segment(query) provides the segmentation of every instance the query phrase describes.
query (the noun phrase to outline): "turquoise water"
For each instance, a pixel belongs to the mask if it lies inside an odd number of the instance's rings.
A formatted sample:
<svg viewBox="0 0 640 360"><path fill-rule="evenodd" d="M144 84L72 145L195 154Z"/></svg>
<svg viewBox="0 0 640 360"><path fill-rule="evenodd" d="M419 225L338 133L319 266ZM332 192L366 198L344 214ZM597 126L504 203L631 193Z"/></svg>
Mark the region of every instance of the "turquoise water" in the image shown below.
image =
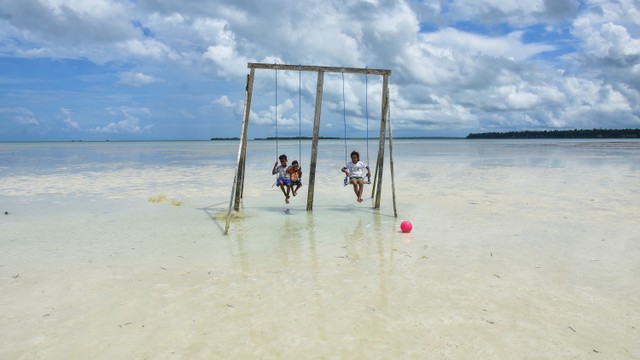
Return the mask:
<svg viewBox="0 0 640 360"><path fill-rule="evenodd" d="M0 165L4 176L19 173L74 170L74 167L96 169L117 165L139 166L180 164L185 166L214 164L232 167L235 163L239 143L232 141L188 141L174 142L164 141L160 142L73 142L37 143L0 143ZM612 164L640 166L640 141L633 140L409 140L395 139L395 162L420 161L453 162L500 165L518 164L536 166L555 166L570 162L580 162L594 166ZM275 141L248 141L248 159L257 163L264 161L266 169L272 158L276 158ZM345 161L345 146L343 140L321 140L318 157L320 161L340 164ZM308 162L310 155L310 141L303 140L300 148L297 140L279 140L279 153L287 153L290 159L299 158L304 163ZM363 160L367 159L366 141L362 140L348 140L347 145L348 152L354 149L359 151ZM373 138L369 143L368 162L374 165L379 145Z"/></svg>

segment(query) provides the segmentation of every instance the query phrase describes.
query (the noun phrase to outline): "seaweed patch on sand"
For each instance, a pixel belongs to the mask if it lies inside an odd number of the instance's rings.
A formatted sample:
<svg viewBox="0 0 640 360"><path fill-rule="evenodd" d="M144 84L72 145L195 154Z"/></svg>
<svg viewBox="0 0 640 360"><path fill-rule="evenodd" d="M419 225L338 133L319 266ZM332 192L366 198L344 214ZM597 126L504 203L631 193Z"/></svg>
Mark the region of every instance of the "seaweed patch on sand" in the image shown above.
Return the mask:
<svg viewBox="0 0 640 360"><path fill-rule="evenodd" d="M179 206L183 205L183 202L178 200L173 199L169 199L166 194L160 194L158 195L149 197L148 201L152 203L160 203L167 202L174 206Z"/></svg>
<svg viewBox="0 0 640 360"><path fill-rule="evenodd" d="M243 219L247 217L246 213L236 211L232 211L229 215L231 219L232 220L239 219ZM217 213L213 214L212 218L216 219L217 220L226 220L226 219L228 212L226 211L222 211Z"/></svg>
<svg viewBox="0 0 640 360"><path fill-rule="evenodd" d="M166 195L162 194L154 196L151 196L148 200L149 202L156 203L160 203L168 200L168 198Z"/></svg>

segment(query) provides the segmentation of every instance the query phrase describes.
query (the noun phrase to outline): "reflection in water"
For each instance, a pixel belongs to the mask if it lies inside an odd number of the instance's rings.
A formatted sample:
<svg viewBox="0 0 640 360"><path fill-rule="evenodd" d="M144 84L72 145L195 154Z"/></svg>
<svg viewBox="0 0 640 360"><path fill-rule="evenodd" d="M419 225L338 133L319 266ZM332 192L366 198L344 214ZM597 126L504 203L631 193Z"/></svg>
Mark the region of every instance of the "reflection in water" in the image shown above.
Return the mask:
<svg viewBox="0 0 640 360"><path fill-rule="evenodd" d="M353 282L362 282L361 286L368 288L370 283L372 289L377 289L377 301L370 299L376 310L387 310L389 305L389 277L392 273L393 255L393 244L394 238L388 231L388 226L383 226L380 213L376 211L371 211L369 216L360 216L351 221L352 231L344 235L344 247L346 251L346 259L354 270L352 273L361 274L360 278L355 278Z"/></svg>
<svg viewBox="0 0 640 360"><path fill-rule="evenodd" d="M237 263L235 267L239 268L242 273L246 274L249 270L249 258L246 241L248 237L246 233L245 227L241 225L241 222L236 222L238 223L237 228L233 235L233 241L231 236L226 236L227 248L229 251L230 258L232 262Z"/></svg>
<svg viewBox="0 0 640 360"><path fill-rule="evenodd" d="M388 300L389 294L388 280L391 275L393 262L393 249L389 248L389 261L388 270L387 268L385 256L385 236L382 235L382 227L381 218L379 212L376 212L373 217L373 227L377 244L379 267L378 273L379 277L380 295L380 305L383 310L388 310L389 302ZM393 237L389 236L388 239L390 239L389 244L392 244Z"/></svg>
<svg viewBox="0 0 640 360"><path fill-rule="evenodd" d="M307 212L306 219L306 227L308 234L308 238L310 253L310 268L312 285L316 307L316 318L321 323L325 323L326 315L325 307L322 300L322 291L319 276L319 268L316 233L315 226L314 217L311 212ZM324 330L324 327L319 327L320 334L321 338L327 335Z"/></svg>
<svg viewBox="0 0 640 360"><path fill-rule="evenodd" d="M252 281L259 280L262 285L271 284L271 289L282 288L274 295L294 307L304 306L318 325L319 336L330 335L323 333L330 330L322 324L333 322L327 315L335 313L337 307L342 311L368 309L373 312L388 311L392 287L389 282L394 275L394 253L398 236L393 230L394 219L373 209L355 208L346 215L343 208L317 210L312 213L293 207L288 215L281 210L267 206L271 211L255 211L249 208L247 217L234 223L234 231L225 237L231 265L249 287ZM349 295L356 296L347 302ZM261 295L271 290L263 289Z"/></svg>
<svg viewBox="0 0 640 360"><path fill-rule="evenodd" d="M357 246L360 246L360 243L369 235L365 233L362 223L362 219L358 218L355 224L349 224L354 227L350 234L344 234L345 240L345 248L347 252L346 258L352 263L356 263L360 260L360 256L357 251Z"/></svg>
<svg viewBox="0 0 640 360"><path fill-rule="evenodd" d="M292 220L292 216L284 216L282 222L280 229L280 233L275 240L275 246L276 254L280 259L281 265L288 266L300 260L300 244L301 230L296 221Z"/></svg>

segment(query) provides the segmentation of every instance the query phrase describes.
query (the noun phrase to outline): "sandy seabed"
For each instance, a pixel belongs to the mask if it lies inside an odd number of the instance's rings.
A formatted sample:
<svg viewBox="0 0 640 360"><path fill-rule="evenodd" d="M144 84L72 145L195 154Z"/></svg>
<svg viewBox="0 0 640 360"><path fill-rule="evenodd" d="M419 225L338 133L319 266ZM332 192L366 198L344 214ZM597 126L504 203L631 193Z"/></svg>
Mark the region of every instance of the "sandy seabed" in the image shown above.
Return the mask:
<svg viewBox="0 0 640 360"><path fill-rule="evenodd" d="M640 142L538 144L495 143L397 143L395 166L398 218L394 218L387 167L381 210L372 210L370 199L358 205L352 190L343 188L338 164L321 158L312 213L305 211L307 187L287 206L278 190L271 188L270 160L249 157L242 212L233 217L228 237L223 234L234 160L207 165L185 163L145 166L135 163L102 168L80 167L68 171L18 172L0 177L0 354L1 359L419 359L640 359ZM408 218L414 225L411 234L400 233L398 224Z"/></svg>

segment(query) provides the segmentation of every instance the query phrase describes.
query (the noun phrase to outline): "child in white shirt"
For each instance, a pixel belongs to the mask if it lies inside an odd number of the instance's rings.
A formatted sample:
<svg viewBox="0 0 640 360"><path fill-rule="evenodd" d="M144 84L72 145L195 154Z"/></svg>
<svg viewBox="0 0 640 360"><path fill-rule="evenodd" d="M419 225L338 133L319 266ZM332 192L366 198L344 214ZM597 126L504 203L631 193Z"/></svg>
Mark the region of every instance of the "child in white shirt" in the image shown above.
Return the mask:
<svg viewBox="0 0 640 360"><path fill-rule="evenodd" d="M277 175L277 179L276 183L281 189L285 197L285 202L289 203L290 194L291 188L291 182L290 175L287 171L287 155L283 154L279 156L280 165L278 165L278 161L276 161L272 170L272 175Z"/></svg>
<svg viewBox="0 0 640 360"><path fill-rule="evenodd" d="M366 177L370 179L370 170L367 164L360 161L360 154L356 151L352 151L351 156L351 162L347 163L341 170L347 176L350 183L353 184L355 194L356 194L358 202L363 202L362 195L364 187L364 177L363 170L366 169L367 171Z"/></svg>

